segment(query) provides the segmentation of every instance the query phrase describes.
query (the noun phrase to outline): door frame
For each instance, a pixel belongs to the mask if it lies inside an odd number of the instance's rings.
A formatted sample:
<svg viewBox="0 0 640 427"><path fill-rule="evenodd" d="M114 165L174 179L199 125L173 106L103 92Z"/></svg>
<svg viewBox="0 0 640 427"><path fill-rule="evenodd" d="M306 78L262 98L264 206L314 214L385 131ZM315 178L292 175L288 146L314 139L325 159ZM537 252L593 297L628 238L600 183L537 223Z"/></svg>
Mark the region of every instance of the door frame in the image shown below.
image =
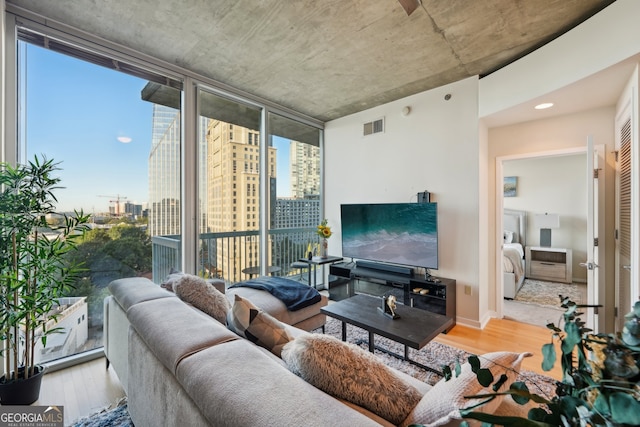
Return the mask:
<svg viewBox="0 0 640 427"><path fill-rule="evenodd" d="M497 318L503 318L504 314L504 278L502 268L502 238L504 207L503 183L504 177L503 163L507 161L531 159L538 158L567 156L587 153L587 145L579 147L575 147L557 150L551 150L510 155L496 157L495 171L496 179L496 206L495 210L496 214L495 222L496 226L495 239L495 266L496 286L495 295L496 299L495 304Z"/></svg>

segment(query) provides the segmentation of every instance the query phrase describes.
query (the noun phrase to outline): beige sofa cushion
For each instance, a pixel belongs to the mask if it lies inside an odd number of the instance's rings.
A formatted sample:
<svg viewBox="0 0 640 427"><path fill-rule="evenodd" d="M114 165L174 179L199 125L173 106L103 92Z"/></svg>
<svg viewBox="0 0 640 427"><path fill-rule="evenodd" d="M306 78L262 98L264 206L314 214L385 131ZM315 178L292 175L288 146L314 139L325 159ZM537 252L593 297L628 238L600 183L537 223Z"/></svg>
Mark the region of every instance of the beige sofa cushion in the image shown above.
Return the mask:
<svg viewBox="0 0 640 427"><path fill-rule="evenodd" d="M132 306L141 302L147 301L160 298L176 298L175 294L171 293L157 285L148 279L143 277L136 277L114 280L108 286L109 292L113 295L125 312Z"/></svg>
<svg viewBox="0 0 640 427"><path fill-rule="evenodd" d="M149 348L170 372L175 373L175 369L183 358L209 347L240 338L219 322L189 306L177 298L164 298L136 304L128 310L128 317L132 327L138 332Z"/></svg>
<svg viewBox="0 0 640 427"><path fill-rule="evenodd" d="M317 334L309 334L297 338L286 345L282 351L282 358L291 371L316 387L338 398L347 400L365 408L394 424L400 424L418 403L422 396L420 392L397 375L374 355L355 345L343 342L332 336Z"/></svg>
<svg viewBox="0 0 640 427"><path fill-rule="evenodd" d="M177 369L176 377L184 389L192 398L212 426L376 426L380 425L299 378L247 340L241 339L214 346L192 355L182 360Z"/></svg>
<svg viewBox="0 0 640 427"><path fill-rule="evenodd" d="M468 399L464 397L494 392L491 385L484 388L479 382L469 363L465 363L462 367L460 375L449 380L441 380L427 393L404 421L401 426L408 426L414 424L419 424L429 427L434 427L446 425L454 421L461 420L459 409L469 407L479 403L479 399ZM531 353L496 352L479 356L481 368L488 368L493 375L495 381L504 373L508 379L497 392L506 390L517 377L523 358L531 356ZM477 412L491 413L495 412L503 401L505 396L498 397L478 408Z"/></svg>

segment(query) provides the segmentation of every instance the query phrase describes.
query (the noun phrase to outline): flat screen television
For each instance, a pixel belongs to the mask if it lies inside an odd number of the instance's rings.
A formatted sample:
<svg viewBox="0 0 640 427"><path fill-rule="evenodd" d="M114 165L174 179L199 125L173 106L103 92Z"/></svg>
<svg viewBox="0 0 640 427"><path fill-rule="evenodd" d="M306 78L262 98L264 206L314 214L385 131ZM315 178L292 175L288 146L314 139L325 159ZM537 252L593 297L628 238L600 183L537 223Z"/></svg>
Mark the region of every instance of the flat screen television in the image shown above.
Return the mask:
<svg viewBox="0 0 640 427"><path fill-rule="evenodd" d="M341 204L342 250L342 257L351 258L434 269L438 269L438 230L437 203L384 203L380 204Z"/></svg>

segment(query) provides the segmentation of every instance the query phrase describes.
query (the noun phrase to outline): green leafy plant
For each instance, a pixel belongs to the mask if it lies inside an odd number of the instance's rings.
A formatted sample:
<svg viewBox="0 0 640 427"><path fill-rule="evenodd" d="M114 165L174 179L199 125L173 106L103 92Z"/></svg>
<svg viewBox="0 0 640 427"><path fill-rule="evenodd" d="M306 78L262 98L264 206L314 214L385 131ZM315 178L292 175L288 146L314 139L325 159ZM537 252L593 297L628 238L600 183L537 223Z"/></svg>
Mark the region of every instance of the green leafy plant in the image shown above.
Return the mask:
<svg viewBox="0 0 640 427"><path fill-rule="evenodd" d="M58 163L36 156L32 162L14 167L7 163L0 164L0 336L4 361L4 383L28 378L36 372L34 350L39 339L45 347L48 335L59 331L54 327L57 314L54 308L65 289L75 282L81 270L81 265L66 262L66 255L76 248L77 243L86 229L89 216L77 211L73 215L55 214L57 200L54 193L59 187L60 178L53 175L59 170ZM51 226L46 220L55 216L61 217L61 221L52 221L59 225Z"/></svg>
<svg viewBox="0 0 640 427"><path fill-rule="evenodd" d="M626 315L624 329L620 334L593 334L581 319L580 309L591 307L586 305L578 305L561 295L561 305L565 310L559 325L551 323L546 326L552 331L552 341L542 346L543 361L542 369L550 372L557 360L556 346L559 345L561 352L562 381L556 384L555 396L551 398L532 393L524 382L512 382L508 391L468 397L487 399L478 405L461 411L463 418L479 420L488 425L525 426L539 427L552 426L623 426L640 425L640 301L636 302L632 311ZM500 416L473 411L478 407L500 395L509 395L517 404L524 405L532 401L539 405L528 411L527 418L512 416ZM493 376L485 370L474 369L479 382L487 387L494 382ZM451 377L451 369L447 368L444 375Z"/></svg>

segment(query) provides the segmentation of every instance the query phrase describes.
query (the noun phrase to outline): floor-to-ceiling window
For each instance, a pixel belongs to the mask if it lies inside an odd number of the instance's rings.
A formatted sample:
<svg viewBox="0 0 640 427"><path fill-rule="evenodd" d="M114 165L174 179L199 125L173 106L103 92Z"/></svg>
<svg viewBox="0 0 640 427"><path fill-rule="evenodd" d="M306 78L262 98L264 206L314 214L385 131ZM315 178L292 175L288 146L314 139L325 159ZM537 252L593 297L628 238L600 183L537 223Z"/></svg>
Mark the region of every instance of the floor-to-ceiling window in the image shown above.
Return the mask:
<svg viewBox="0 0 640 427"><path fill-rule="evenodd" d="M102 347L103 299L108 294L107 285L114 279L135 276L152 277L152 236L180 235L180 171L181 137L180 106L165 106L145 99L151 87L171 92L180 100L180 90L142 78L128 64L119 64L112 69L96 64L95 56L93 61L79 59L85 52L72 50L71 55L60 53L65 49L47 49L46 46L65 46L59 42L45 42L45 37L27 41L24 35L18 42L19 109L20 113L18 159L22 163L37 157L51 159L58 163L62 187L56 193L58 211L70 213L79 209L91 215L90 228L76 251L68 255L83 263L84 270L82 276L59 302L61 313L56 323L61 332L50 335L46 346L37 348L36 362L45 362ZM133 70L130 74L117 69ZM168 79L155 76L160 82Z"/></svg>
<svg viewBox="0 0 640 427"><path fill-rule="evenodd" d="M261 147L261 108L233 100L206 90L199 90L198 95L198 174L198 216L199 220L198 272L204 276L221 278L230 283L244 280L260 273L260 193L261 177L260 173Z"/></svg>
<svg viewBox="0 0 640 427"><path fill-rule="evenodd" d="M316 250L319 241L316 229L322 219L321 192L321 158L320 151L321 131L317 128L275 113L268 113L269 148L276 155L269 158L267 163L268 191L267 225L269 230L269 253L272 263L280 266L284 275L295 275L298 270L291 265L306 255L309 250Z"/></svg>
<svg viewBox="0 0 640 427"><path fill-rule="evenodd" d="M61 324L64 333L48 342L40 361L53 360L102 346L102 303L109 281L120 277L145 276L160 284L172 269L235 282L260 274L291 275L290 265L314 239L314 230L320 214L319 169L321 124L309 118L292 119L297 114L260 99L213 89L217 82L82 33L54 22L44 24L7 13L7 40L15 41L16 49L7 51L7 92L16 98L15 111L8 107L4 161L23 162L39 154L60 162L63 188L57 194L61 212L80 208L92 216L92 228L74 256L85 262L86 273L60 304L72 303L82 308L69 318L75 324ZM307 210L279 212L282 200L300 197L276 188L279 180L290 182L304 159L314 158L308 170L295 178L297 185L308 179L303 197L312 201ZM193 233L185 223L197 217ZM294 145L301 144L305 147L299 154Z"/></svg>

